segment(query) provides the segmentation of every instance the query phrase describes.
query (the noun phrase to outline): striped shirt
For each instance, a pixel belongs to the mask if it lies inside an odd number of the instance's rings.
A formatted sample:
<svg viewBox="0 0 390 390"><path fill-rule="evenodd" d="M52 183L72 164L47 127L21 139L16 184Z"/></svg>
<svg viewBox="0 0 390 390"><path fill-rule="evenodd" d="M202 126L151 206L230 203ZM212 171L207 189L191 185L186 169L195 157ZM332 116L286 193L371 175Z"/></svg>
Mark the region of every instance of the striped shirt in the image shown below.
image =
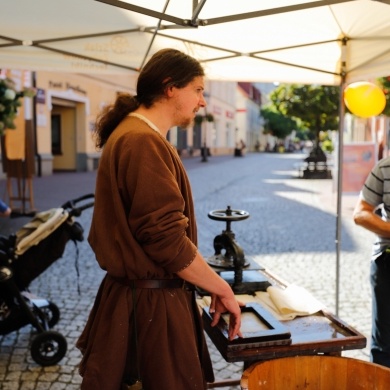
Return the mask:
<svg viewBox="0 0 390 390"><path fill-rule="evenodd" d="M390 222L390 156L379 161L368 176L360 194L361 198L369 204L375 207L382 206L381 211L381 215L383 220ZM386 238L377 236L373 246L373 260L388 247L390 247L390 238Z"/></svg>

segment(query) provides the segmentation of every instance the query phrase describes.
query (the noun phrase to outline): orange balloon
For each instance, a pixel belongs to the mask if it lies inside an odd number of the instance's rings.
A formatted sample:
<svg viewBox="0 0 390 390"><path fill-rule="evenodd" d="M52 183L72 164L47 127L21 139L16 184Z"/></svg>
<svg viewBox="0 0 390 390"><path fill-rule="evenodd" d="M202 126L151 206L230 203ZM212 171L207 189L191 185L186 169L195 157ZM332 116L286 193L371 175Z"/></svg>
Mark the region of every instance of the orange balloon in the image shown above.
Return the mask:
<svg viewBox="0 0 390 390"><path fill-rule="evenodd" d="M383 91L375 84L368 82L356 82L347 86L344 92L344 101L349 110L355 115L364 118L380 115L386 106L386 99Z"/></svg>

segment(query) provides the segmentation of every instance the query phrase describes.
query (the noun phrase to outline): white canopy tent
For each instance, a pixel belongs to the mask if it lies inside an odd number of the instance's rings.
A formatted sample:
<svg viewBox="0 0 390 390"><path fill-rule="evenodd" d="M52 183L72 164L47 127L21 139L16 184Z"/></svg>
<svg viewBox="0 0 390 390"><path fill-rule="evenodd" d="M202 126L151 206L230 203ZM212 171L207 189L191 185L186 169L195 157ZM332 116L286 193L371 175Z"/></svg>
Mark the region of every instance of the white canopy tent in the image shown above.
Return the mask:
<svg viewBox="0 0 390 390"><path fill-rule="evenodd" d="M2 67L73 72L101 73L126 72L139 69L150 56L161 47L175 47L194 56L204 64L209 78L244 81L313 83L335 85L340 85L344 73L348 82L380 76L388 72L390 60L390 1L357 0L353 1L337 0L326 1L252 0L237 1L203 0L171 0L139 0L131 1L109 0L3 0L0 16L0 63Z"/></svg>
<svg viewBox="0 0 390 390"><path fill-rule="evenodd" d="M390 0L331 0L327 1L253 0L150 0L146 1L94 0L2 0L2 9L0 15L0 68L7 68L85 73L109 73L137 72L152 54L163 47L173 47L186 52L202 62L210 79L258 82L271 82L340 85L342 92L346 83L388 75L390 71ZM341 237L341 192L342 174L339 168L338 177L337 225L336 239L337 271L336 311L338 307L339 260ZM338 162L342 161L343 128L340 120ZM342 103L340 117L344 115Z"/></svg>

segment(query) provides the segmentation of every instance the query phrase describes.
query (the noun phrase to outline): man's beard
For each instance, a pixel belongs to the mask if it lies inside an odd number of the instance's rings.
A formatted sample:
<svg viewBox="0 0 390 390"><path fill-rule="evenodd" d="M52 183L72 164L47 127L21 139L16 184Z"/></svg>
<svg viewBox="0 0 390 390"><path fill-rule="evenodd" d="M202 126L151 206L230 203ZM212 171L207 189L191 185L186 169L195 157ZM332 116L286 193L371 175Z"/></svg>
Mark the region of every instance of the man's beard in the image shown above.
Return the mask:
<svg viewBox="0 0 390 390"><path fill-rule="evenodd" d="M177 124L180 128L186 129L193 125L194 125L195 114L195 110L194 112L194 115L185 117L181 114L182 110L182 107L180 103L176 103Z"/></svg>
<svg viewBox="0 0 390 390"><path fill-rule="evenodd" d="M180 128L185 129L189 128L190 126L194 124L194 118L183 118L179 124L178 125Z"/></svg>

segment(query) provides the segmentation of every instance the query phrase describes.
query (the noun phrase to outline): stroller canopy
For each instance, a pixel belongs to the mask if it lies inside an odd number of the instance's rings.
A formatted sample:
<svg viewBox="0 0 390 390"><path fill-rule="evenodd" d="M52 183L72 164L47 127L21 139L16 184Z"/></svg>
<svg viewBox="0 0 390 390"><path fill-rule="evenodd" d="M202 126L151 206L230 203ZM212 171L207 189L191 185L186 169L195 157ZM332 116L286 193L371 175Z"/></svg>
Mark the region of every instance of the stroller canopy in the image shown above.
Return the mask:
<svg viewBox="0 0 390 390"><path fill-rule="evenodd" d="M20 255L27 251L31 247L36 245L54 231L69 217L69 212L62 208L54 208L43 212L37 213L33 219L16 232L16 245L15 254Z"/></svg>

